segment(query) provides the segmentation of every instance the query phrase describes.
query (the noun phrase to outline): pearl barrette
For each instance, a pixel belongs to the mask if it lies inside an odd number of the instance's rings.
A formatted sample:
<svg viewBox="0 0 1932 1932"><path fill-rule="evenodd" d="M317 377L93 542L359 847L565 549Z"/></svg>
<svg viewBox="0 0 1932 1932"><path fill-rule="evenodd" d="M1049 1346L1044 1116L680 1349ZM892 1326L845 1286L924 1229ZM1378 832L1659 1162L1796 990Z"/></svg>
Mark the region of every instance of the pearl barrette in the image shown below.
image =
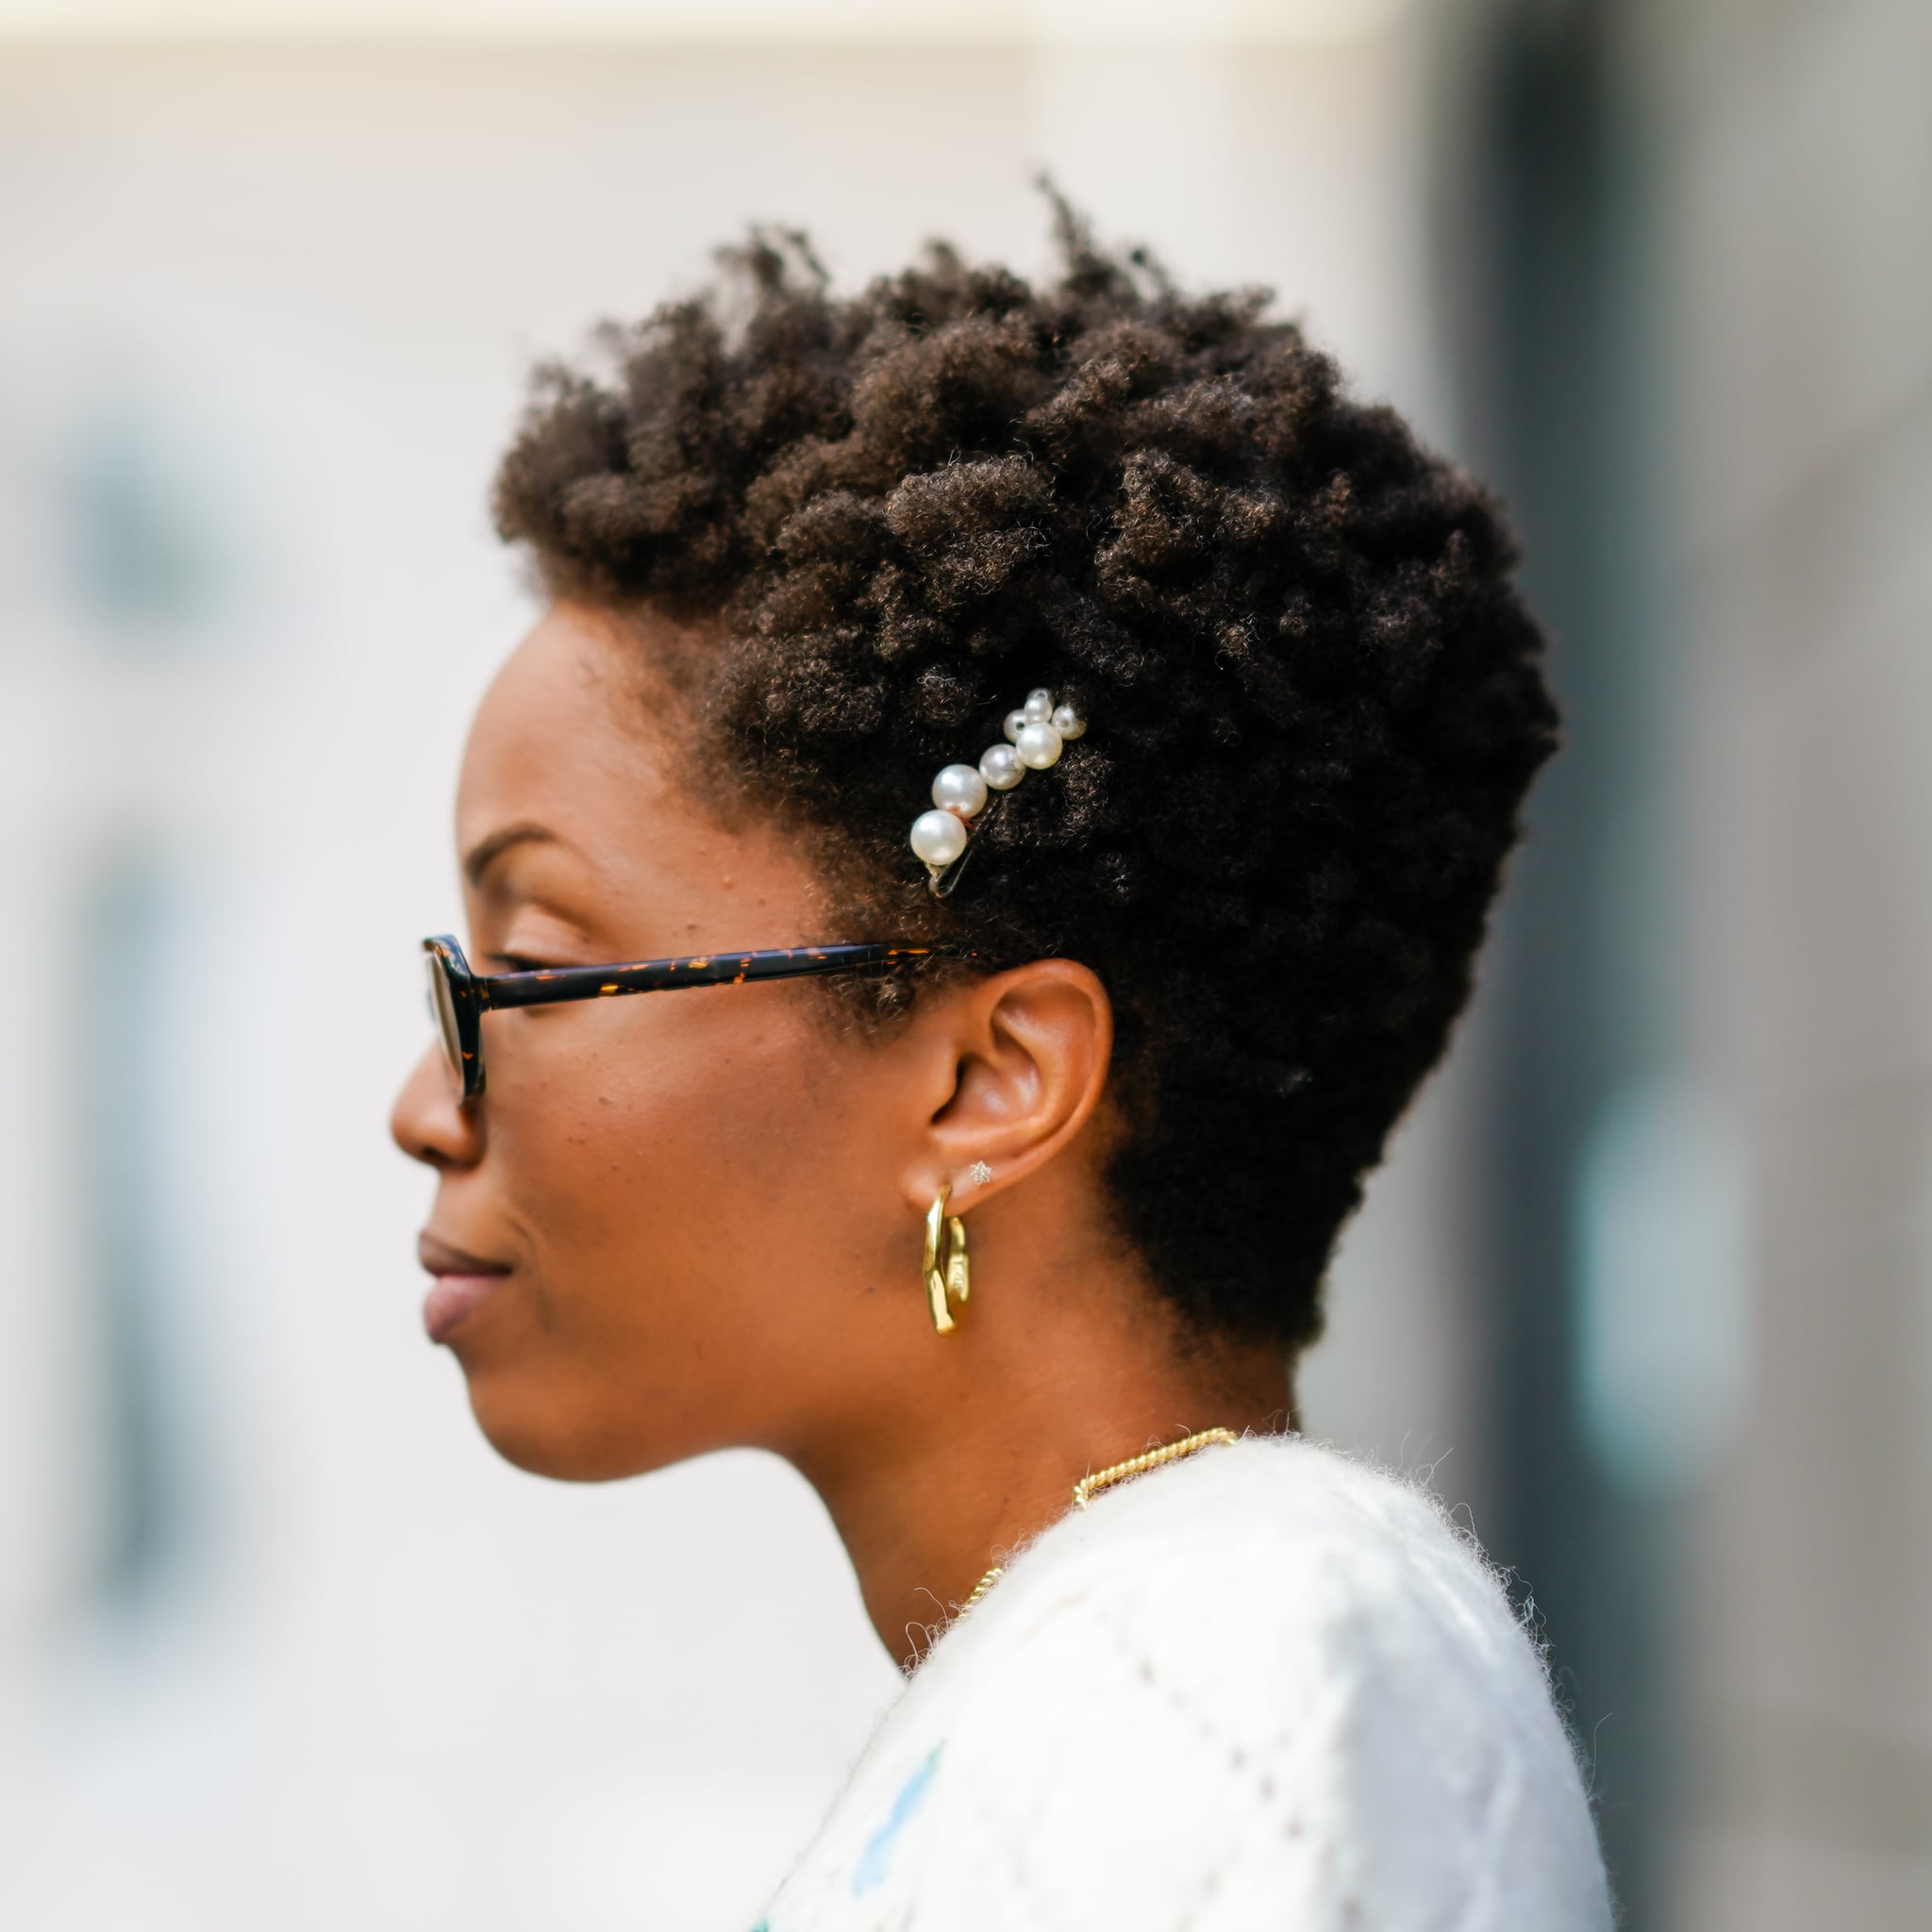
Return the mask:
<svg viewBox="0 0 1932 1932"><path fill-rule="evenodd" d="M932 787L933 808L923 813L912 824L909 841L914 852L928 867L930 887L936 896L947 896L957 881L959 866L968 849L970 829L988 807L991 792L1011 791L1030 771L1049 768L1059 759L1065 743L1085 735L1086 723L1069 703L1056 704L1052 693L1043 688L1031 691L1023 706L1006 716L1005 741L988 748L975 766L963 763L949 764L937 774Z"/></svg>

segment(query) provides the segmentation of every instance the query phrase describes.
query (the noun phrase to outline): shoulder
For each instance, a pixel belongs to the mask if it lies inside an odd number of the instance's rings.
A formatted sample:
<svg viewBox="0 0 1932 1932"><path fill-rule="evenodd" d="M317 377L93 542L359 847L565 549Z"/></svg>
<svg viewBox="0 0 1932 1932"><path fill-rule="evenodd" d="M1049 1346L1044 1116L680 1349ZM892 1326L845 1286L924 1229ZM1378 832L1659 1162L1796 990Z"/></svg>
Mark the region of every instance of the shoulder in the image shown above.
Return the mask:
<svg viewBox="0 0 1932 1932"><path fill-rule="evenodd" d="M1008 1662L1104 1628L1124 1636L1138 1626L1163 1631L1174 1655L1194 1657L1211 1680L1224 1665L1213 1642L1182 1641L1189 1629L1241 1638L1243 1665L1343 1664L1357 1649L1421 1646L1454 1654L1471 1673L1512 1680L1526 1675L1544 1697L1541 1665L1474 1539L1452 1523L1428 1489L1297 1437L1260 1437L1208 1451L1099 1496L1088 1512L1068 1517L1014 1556L985 1617L989 1643L1009 1653Z"/></svg>
<svg viewBox="0 0 1932 1932"><path fill-rule="evenodd" d="M1291 1898L1316 1911L1354 1905L1372 1924L1433 1924L1453 1896L1491 1899L1498 1923L1591 1926L1608 1922L1594 1835L1571 1743L1551 1699L1541 1661L1480 1553L1426 1491L1297 1438L1262 1438L1205 1453L1107 1493L1017 1554L997 1589L934 1653L937 1702L950 1707L943 1782L988 1855L1034 1844L1065 1883L1145 1897L1204 1886L1235 1896L1251 1884L1254 1910L1277 1914Z"/></svg>

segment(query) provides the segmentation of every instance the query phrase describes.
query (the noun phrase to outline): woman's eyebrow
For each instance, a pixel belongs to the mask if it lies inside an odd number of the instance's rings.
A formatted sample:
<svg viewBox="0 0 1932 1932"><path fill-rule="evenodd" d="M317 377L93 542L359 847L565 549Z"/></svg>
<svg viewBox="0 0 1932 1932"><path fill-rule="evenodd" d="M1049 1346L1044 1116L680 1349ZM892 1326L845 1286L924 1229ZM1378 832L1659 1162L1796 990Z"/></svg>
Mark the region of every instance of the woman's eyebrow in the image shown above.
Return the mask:
<svg viewBox="0 0 1932 1932"><path fill-rule="evenodd" d="M463 860L463 871L472 887L479 885L485 873L503 853L521 844L534 842L558 842L557 835L542 825L532 822L521 822L499 829L479 841Z"/></svg>

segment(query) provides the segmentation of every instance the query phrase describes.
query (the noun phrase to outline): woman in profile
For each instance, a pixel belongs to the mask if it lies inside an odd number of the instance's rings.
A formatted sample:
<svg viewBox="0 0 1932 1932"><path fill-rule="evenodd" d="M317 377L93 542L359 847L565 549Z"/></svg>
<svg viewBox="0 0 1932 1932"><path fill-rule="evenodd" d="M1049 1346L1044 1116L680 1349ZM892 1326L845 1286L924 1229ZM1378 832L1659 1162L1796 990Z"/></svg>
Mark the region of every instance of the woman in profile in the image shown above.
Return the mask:
<svg viewBox="0 0 1932 1932"><path fill-rule="evenodd" d="M1112 259L1062 210L1063 275L1041 289L944 250L850 298L833 295L802 242L760 240L733 258L733 286L610 334L611 375L548 370L496 485L499 528L533 557L549 606L482 702L457 801L470 940L428 942L441 1036L396 1102L395 1139L437 1173L425 1322L458 1359L483 1432L515 1464L567 1480L614 1479L741 1444L784 1456L822 1495L907 1687L768 1911L769 1932L1207 1932L1607 1927L1611 1914L1583 1786L1539 1657L1480 1555L1426 1493L1298 1435L1292 1372L1319 1330L1324 1266L1391 1129L1445 1046L1555 715L1497 509L1252 295L1188 295L1139 258Z"/></svg>

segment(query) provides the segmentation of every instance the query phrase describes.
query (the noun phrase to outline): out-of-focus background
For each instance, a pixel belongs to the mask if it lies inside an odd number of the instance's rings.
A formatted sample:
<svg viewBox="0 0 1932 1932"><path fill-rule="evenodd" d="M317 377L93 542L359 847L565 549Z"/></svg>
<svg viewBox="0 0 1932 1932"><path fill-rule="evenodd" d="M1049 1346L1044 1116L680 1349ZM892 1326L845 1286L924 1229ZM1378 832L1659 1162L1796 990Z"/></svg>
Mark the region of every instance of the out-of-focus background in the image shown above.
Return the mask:
<svg viewBox="0 0 1932 1932"><path fill-rule="evenodd" d="M848 285L941 234L1030 273L1050 267L1041 166L1114 238L1145 239L1188 280L1270 284L1358 379L1500 485L1517 511L1572 719L1469 1024L1349 1239L1306 1390L1309 1427L1435 1475L1532 1600L1586 1754L1630 1932L1932 1924L1932 11L1920 0L0 0L0 1923L30 1932L283 1927L741 1929L751 1922L896 1686L816 1499L774 1461L725 1456L610 1490L547 1487L499 1465L473 1432L454 1366L420 1341L411 1244L427 1190L385 1141L388 1093L424 1040L415 940L457 922L448 800L468 710L532 608L487 525L486 488L531 360L692 286L750 218L803 225Z"/></svg>

